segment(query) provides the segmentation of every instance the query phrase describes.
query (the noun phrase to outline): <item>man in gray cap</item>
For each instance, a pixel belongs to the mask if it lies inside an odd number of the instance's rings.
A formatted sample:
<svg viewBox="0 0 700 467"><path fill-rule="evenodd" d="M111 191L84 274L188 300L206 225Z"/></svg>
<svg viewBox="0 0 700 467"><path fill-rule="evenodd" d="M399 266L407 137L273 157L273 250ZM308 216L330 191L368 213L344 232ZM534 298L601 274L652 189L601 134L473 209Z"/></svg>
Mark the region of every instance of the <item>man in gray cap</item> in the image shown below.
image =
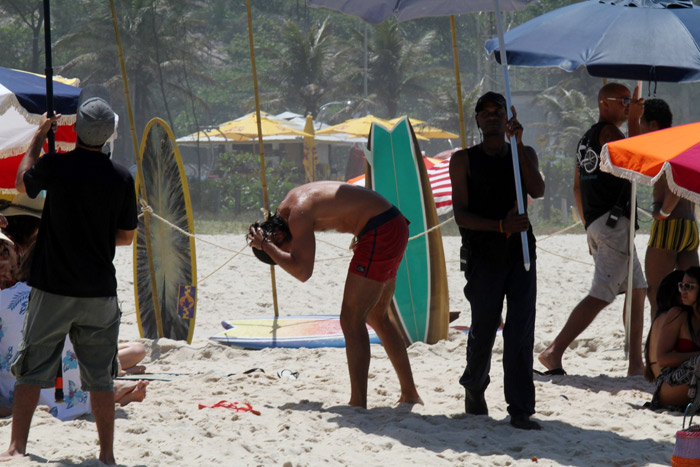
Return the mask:
<svg viewBox="0 0 700 467"><path fill-rule="evenodd" d="M14 395L12 430L10 447L1 457L20 457L26 455L26 446L32 418L41 388L54 386L65 335L69 334L78 358L82 389L91 392L91 404L96 423L100 445L99 460L106 464L116 464L113 451L114 413L113 378L117 376L117 350L120 315L116 295L117 285L113 261L116 245L130 245L137 225L137 209L133 177L125 168L110 160L109 155L101 152L102 147L114 131L114 113L107 101L93 88L85 88L79 100L75 127L78 138L75 149L65 154L49 154L39 157L43 143L60 115L49 118L44 115L17 172L16 189L34 199L44 189L46 197L28 283L32 288L25 320L25 330L18 354L12 365L12 371L18 380Z"/></svg>

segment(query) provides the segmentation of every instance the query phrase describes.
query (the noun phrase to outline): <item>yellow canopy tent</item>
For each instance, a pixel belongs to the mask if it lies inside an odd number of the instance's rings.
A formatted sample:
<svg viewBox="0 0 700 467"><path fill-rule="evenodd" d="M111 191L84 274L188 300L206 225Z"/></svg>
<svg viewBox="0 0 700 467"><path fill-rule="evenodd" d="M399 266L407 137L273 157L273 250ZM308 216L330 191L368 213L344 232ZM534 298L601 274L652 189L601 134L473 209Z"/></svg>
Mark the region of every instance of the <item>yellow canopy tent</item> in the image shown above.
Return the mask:
<svg viewBox="0 0 700 467"><path fill-rule="evenodd" d="M338 133L342 133L347 134L353 137L366 137L370 130L372 123L377 123L391 129L394 125L394 121L382 119L371 115L366 115L366 116L348 120L344 122L324 129L315 133L318 135L324 135ZM427 137L420 135L416 131L416 139L427 141Z"/></svg>
<svg viewBox="0 0 700 467"><path fill-rule="evenodd" d="M414 129L416 135L429 139L447 139L458 138L461 136L435 127L429 126L426 122L409 117L410 122ZM390 120L389 121L393 124L397 123L401 118L401 117Z"/></svg>
<svg viewBox="0 0 700 467"><path fill-rule="evenodd" d="M211 136L217 135L238 141L243 141L259 137L258 128L258 120L255 113L251 113L239 119L227 122L219 126L218 130L214 130ZM260 116L260 122L261 136L294 135L306 137L313 137L313 135L306 132L300 131L268 118L264 116ZM235 139L237 138L245 138L243 139Z"/></svg>
<svg viewBox="0 0 700 467"><path fill-rule="evenodd" d="M344 122L324 129L315 133L318 135L322 135L338 133L343 133L357 137L365 137L368 135L372 123L377 123L390 128L394 125L390 121L371 115L367 115L358 118L347 120Z"/></svg>

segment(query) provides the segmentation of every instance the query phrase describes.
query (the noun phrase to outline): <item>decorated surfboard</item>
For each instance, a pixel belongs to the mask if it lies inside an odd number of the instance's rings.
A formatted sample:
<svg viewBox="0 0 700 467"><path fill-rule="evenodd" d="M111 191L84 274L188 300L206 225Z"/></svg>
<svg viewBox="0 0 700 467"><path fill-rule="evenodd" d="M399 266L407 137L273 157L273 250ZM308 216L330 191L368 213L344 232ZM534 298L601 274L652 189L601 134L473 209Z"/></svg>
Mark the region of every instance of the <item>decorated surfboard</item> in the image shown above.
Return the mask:
<svg viewBox="0 0 700 467"><path fill-rule="evenodd" d="M420 235L439 223L427 172L415 136L408 120L405 116L391 130L377 123L372 124L367 161L367 186L378 192L397 207L410 222L409 231L409 241L397 275L395 293L391 305L393 314L409 342L423 341L431 344L448 337L449 302L444 254L440 230L436 229L425 235Z"/></svg>
<svg viewBox="0 0 700 467"><path fill-rule="evenodd" d="M190 233L194 232L189 192L181 157L172 132L165 121L155 118L147 124L141 144L137 178L137 192L142 204L148 206L140 217L134 249L134 278L138 324L141 337L154 339L162 337L191 342L195 324L196 306L196 262L194 238L181 233L175 227Z"/></svg>
<svg viewBox="0 0 700 467"><path fill-rule="evenodd" d="M223 321L222 325L225 330L209 338L220 343L237 347L256 350L273 347L290 348L346 347L338 315L300 315L274 318L255 318ZM373 329L367 326L371 344L382 344Z"/></svg>

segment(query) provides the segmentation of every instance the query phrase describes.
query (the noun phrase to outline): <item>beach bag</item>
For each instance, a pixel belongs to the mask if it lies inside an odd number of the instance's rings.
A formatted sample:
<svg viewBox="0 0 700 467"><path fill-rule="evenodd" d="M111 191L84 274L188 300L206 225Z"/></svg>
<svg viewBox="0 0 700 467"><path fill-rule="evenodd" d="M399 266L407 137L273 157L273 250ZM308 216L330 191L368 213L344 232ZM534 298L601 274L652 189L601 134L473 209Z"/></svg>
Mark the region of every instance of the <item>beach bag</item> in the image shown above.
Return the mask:
<svg viewBox="0 0 700 467"><path fill-rule="evenodd" d="M685 428L676 432L676 441L672 458L671 465L675 467L700 466L700 425L692 425L685 429Z"/></svg>
<svg viewBox="0 0 700 467"><path fill-rule="evenodd" d="M686 408L683 419L682 429L676 432L676 440L672 457L671 465L675 467L685 467L696 466L700 467L700 425L692 425L692 420L700 405L700 398L697 393L697 379L694 377L690 385L689 396L694 400ZM688 422L688 426L686 429L686 417L689 417Z"/></svg>

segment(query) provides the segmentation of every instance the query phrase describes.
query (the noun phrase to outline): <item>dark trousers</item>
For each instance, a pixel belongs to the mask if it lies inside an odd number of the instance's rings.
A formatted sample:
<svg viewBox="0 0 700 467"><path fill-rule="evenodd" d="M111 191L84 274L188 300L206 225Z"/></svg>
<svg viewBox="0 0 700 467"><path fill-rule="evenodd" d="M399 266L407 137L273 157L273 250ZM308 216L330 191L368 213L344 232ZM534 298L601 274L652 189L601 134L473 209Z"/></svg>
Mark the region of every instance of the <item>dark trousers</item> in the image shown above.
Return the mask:
<svg viewBox="0 0 700 467"><path fill-rule="evenodd" d="M467 347L467 366L460 380L460 384L469 390L484 391L490 382L489 375L492 351L499 324L505 297L507 304L506 317L503 332L504 345L503 356L504 378L504 393L510 415L532 415L535 411L535 393L533 379L533 358L534 330L536 310L536 264L534 259L531 260L530 271L525 271L522 261L515 262L496 268L486 259L471 261L466 274L467 284L464 289L465 296L470 301L472 318Z"/></svg>

